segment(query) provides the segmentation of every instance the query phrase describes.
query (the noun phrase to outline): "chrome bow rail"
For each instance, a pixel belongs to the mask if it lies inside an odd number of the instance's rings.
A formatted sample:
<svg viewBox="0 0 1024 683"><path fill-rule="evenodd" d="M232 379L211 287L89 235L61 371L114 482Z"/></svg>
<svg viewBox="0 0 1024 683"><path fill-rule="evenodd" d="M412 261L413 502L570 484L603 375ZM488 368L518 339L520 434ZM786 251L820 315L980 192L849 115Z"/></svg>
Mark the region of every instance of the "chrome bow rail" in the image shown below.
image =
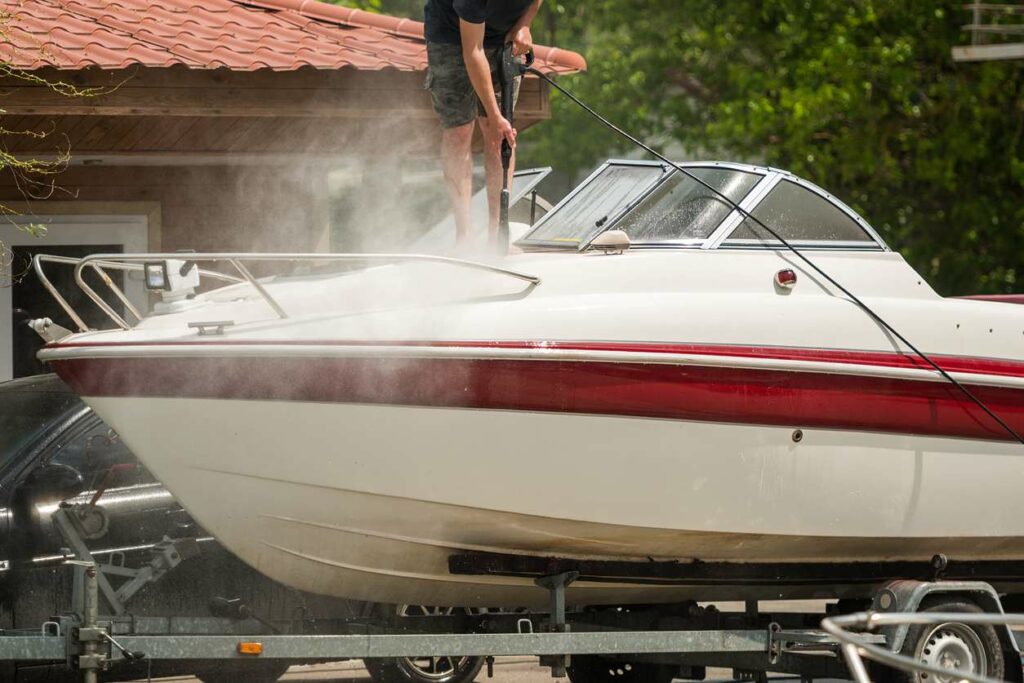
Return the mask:
<svg viewBox="0 0 1024 683"><path fill-rule="evenodd" d="M951 680L975 683L997 683L997 680L959 669L953 670L932 665L889 650L883 645L863 640L863 631L872 631L878 628L905 625L937 625L947 623L956 623L968 626L1024 626L1024 615L1000 613L974 614L959 612L929 612L899 613L861 612L847 615L824 618L821 623L822 629L839 641L850 674L857 683L872 683L864 658L904 671L925 673L936 678L940 681Z"/></svg>
<svg viewBox="0 0 1024 683"><path fill-rule="evenodd" d="M414 262L436 263L494 273L525 281L532 287L540 283L539 277L478 262L440 256L412 254L245 253L239 252L194 253L178 252L173 253L118 254L98 254L77 258L38 254L33 259L34 270L41 283L82 332L90 331L89 327L71 305L52 284L43 269L43 263L53 263L75 265L74 278L79 288L119 327L127 330L133 327L119 314L84 280L83 273L86 268L93 270L131 314L137 324L143 317L121 289L107 274L107 270L130 271L143 271L145 263L174 259L198 262L229 263L237 272L238 276L200 268L200 276L231 283L249 283L280 319L289 318L287 312L245 265L246 262L332 263L392 264Z"/></svg>

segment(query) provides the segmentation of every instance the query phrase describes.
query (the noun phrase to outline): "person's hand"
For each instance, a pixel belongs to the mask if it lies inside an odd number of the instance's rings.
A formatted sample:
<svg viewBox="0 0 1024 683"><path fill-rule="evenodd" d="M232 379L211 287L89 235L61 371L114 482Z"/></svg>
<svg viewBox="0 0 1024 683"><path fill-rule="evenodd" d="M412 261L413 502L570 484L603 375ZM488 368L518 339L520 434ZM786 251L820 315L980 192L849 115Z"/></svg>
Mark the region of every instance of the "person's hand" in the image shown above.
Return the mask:
<svg viewBox="0 0 1024 683"><path fill-rule="evenodd" d="M497 133L494 138L500 143L501 140L506 140L512 148L515 148L517 132L508 120L501 116L496 116L494 125Z"/></svg>
<svg viewBox="0 0 1024 683"><path fill-rule="evenodd" d="M506 37L506 43L510 41L513 45L512 52L514 56L523 56L530 52L533 48L532 35L529 26L525 26L510 32Z"/></svg>

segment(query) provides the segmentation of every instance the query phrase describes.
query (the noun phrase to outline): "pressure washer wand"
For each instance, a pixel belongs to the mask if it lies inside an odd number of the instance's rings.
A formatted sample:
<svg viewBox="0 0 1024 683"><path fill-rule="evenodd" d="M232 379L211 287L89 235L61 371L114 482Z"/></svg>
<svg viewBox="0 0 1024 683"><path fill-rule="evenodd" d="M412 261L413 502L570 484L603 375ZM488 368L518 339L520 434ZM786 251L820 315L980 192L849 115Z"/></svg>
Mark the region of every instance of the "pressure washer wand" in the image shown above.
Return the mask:
<svg viewBox="0 0 1024 683"><path fill-rule="evenodd" d="M515 77L519 72L519 65L515 63L515 59L512 52L513 43L506 43L502 49L498 73L499 81L501 88L501 115L512 124L514 113L514 101L513 103ZM507 139L501 140L502 185L499 208L499 221L497 237L497 247L499 255L507 253L509 245L509 201L508 172L511 164L512 148Z"/></svg>
<svg viewBox="0 0 1024 683"><path fill-rule="evenodd" d="M527 54L525 63L520 62L513 54L513 43L506 43L502 50L498 73L501 90L501 108L502 116L513 125L515 88L516 80L535 61L532 50ZM509 216L510 191L508 178L513 150L509 142L503 138L501 145L502 185L499 207L499 222L497 238L497 247L499 254L508 254L510 239Z"/></svg>

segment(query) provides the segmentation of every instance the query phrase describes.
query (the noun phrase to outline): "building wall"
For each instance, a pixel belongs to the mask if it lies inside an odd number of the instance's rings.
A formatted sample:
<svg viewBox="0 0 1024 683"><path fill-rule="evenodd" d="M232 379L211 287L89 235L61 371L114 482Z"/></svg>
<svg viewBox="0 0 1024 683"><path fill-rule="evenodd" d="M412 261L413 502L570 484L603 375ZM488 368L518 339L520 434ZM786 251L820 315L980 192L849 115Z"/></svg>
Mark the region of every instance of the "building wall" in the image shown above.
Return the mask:
<svg viewBox="0 0 1024 683"><path fill-rule="evenodd" d="M82 213L89 213L92 203L155 202L159 204L160 219L159 244L150 244L150 250L172 251L186 248L201 251L276 251L299 252L321 250L327 247L328 213L324 168L299 162L294 164L215 166L108 166L104 165L72 166L56 177L56 187L46 198L31 201L28 207L32 213L46 214L48 202L58 202L62 210L80 204ZM23 209L24 193L9 176L0 178L0 201L17 203Z"/></svg>

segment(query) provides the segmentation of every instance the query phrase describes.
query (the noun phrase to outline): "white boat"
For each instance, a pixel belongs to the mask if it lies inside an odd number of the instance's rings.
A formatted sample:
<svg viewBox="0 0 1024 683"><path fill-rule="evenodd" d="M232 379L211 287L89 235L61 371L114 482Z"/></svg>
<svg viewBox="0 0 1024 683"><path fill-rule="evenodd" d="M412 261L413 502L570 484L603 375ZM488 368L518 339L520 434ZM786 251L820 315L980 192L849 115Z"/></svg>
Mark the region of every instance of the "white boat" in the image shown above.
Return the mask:
<svg viewBox="0 0 1024 683"><path fill-rule="evenodd" d="M105 419L202 525L242 559L274 579L306 591L385 602L479 606L534 605L547 597L526 576L451 573L450 557L478 553L672 567L650 560L720 562L737 566L922 562L942 553L955 563L1024 560L1024 446L1014 437L1024 429L1024 306L940 296L852 210L818 187L779 170L723 162L684 166L781 234L955 379L959 388L805 263L695 181L659 164L609 161L546 216L517 244L525 253L481 263L416 256L284 256L196 255L196 260L228 264L282 258L363 263L342 272L312 272L240 282L185 298L199 271L169 255L96 257L77 268L144 262L151 287L170 287L153 313L120 329L57 336L40 354ZM847 576L827 581L644 581L620 577L583 577L569 588L570 604L627 604L699 599L843 596L866 592ZM966 396L965 388L1002 420L1002 425Z"/></svg>

